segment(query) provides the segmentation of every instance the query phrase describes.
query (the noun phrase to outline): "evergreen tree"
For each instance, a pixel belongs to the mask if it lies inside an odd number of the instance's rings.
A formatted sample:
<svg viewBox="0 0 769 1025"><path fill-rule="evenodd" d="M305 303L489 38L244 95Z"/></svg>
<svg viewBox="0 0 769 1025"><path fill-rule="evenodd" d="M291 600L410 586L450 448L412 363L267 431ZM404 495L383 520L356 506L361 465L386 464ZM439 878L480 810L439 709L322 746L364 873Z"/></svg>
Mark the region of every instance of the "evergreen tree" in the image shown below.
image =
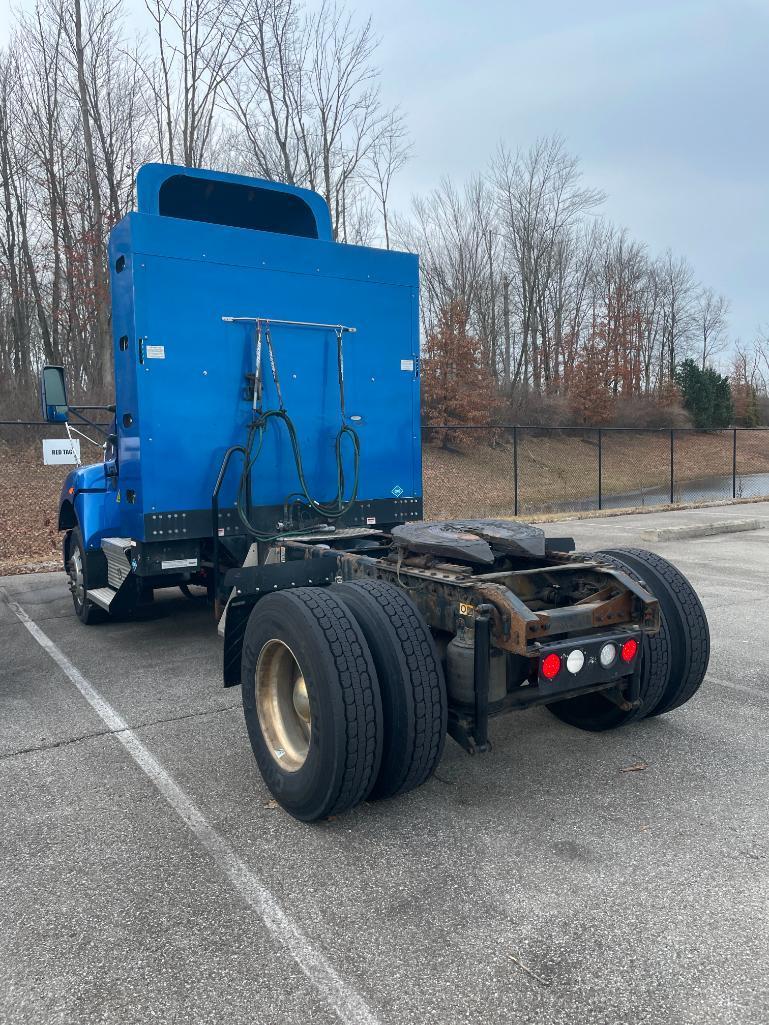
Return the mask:
<svg viewBox="0 0 769 1025"><path fill-rule="evenodd" d="M729 380L708 366L703 371L692 359L687 359L677 367L675 378L686 408L690 412L695 427L703 429L716 429L728 427L734 419L734 413Z"/></svg>

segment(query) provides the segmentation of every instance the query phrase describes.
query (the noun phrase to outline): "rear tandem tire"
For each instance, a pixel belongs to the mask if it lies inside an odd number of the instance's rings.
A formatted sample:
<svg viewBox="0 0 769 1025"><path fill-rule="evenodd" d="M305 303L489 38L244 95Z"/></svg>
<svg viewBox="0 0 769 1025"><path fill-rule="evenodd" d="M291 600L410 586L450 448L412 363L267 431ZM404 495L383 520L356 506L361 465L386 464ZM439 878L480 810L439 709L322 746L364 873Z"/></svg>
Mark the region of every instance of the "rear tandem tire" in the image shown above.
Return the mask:
<svg viewBox="0 0 769 1025"><path fill-rule="evenodd" d="M701 686L707 670L710 656L710 635L706 614L698 596L684 574L665 559L647 550L631 548L619 548L597 553L600 557L614 557L643 583L660 601L661 619L665 622L671 640L670 671L665 689L653 708L646 713L647 717L666 713L688 702Z"/></svg>
<svg viewBox="0 0 769 1025"><path fill-rule="evenodd" d="M618 548L593 553L596 559L622 570L643 584L660 601L661 625L658 634L643 637L639 708L624 712L598 692L553 703L547 707L561 721L585 730L597 732L612 729L671 710L689 700L702 683L709 659L709 629L702 605L686 578L666 560L646 550Z"/></svg>
<svg viewBox="0 0 769 1025"><path fill-rule="evenodd" d="M327 589L306 587L270 594L257 603L248 620L244 638L241 668L242 700L251 746L265 782L276 801L296 819L313 822L352 808L367 797L378 775L382 752L382 708L375 666L361 630L348 608Z"/></svg>
<svg viewBox="0 0 769 1025"><path fill-rule="evenodd" d="M433 774L442 754L447 729L447 695L443 671L430 630L419 611L403 589L379 580L359 580L335 585L331 590L351 611L362 630L371 651L378 676L382 701L384 730L383 753L381 767L370 797L382 799L405 793L423 784Z"/></svg>

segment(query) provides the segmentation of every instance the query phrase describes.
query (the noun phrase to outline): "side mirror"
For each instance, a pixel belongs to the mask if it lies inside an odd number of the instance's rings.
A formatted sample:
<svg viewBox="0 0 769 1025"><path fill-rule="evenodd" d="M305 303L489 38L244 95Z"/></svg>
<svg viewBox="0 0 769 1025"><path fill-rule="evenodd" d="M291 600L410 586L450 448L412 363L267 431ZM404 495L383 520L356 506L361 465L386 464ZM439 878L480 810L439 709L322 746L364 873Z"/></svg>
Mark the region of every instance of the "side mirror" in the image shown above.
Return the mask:
<svg viewBox="0 0 769 1025"><path fill-rule="evenodd" d="M50 423L67 422L69 412L64 371L64 367L48 365L43 367L40 380L42 413L44 419Z"/></svg>

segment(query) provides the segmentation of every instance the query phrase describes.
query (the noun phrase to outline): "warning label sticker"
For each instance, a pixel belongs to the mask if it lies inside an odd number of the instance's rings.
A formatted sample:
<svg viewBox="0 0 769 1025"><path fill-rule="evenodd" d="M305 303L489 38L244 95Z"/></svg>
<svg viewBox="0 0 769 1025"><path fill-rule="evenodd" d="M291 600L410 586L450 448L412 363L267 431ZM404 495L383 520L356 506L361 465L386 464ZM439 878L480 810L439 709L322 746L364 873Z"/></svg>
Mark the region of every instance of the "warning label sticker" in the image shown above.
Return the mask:
<svg viewBox="0 0 769 1025"><path fill-rule="evenodd" d="M165 350L164 345L154 345L148 344L145 348L145 354L147 359L165 359Z"/></svg>
<svg viewBox="0 0 769 1025"><path fill-rule="evenodd" d="M165 560L161 562L161 569L180 569L197 567L198 563L198 558L186 558L188 559Z"/></svg>

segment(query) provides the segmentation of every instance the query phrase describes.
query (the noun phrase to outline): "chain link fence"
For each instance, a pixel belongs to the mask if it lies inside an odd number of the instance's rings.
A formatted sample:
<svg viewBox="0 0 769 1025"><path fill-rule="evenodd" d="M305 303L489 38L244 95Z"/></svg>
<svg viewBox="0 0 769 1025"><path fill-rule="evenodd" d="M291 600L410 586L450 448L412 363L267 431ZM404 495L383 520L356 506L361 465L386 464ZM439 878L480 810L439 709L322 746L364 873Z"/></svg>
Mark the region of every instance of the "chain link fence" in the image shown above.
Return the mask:
<svg viewBox="0 0 769 1025"><path fill-rule="evenodd" d="M722 431L513 427L424 427L422 440L425 519L493 518L608 509L639 508L769 496L769 429L730 429ZM0 491L0 573L59 566L60 539L56 521L59 492L70 466L43 464L42 439L67 439L64 425L0 422L0 463L4 485ZM101 450L81 438L82 462L101 460ZM87 428L84 432L98 439L96 432Z"/></svg>
<svg viewBox="0 0 769 1025"><path fill-rule="evenodd" d="M423 469L426 518L518 516L611 509L630 509L750 498L769 497L769 428L704 431L687 429L579 428L506 427L491 428L457 427L423 428Z"/></svg>
<svg viewBox="0 0 769 1025"><path fill-rule="evenodd" d="M0 470L2 474L2 486L0 490L0 574L28 570L59 568L61 540L57 520L59 492L71 465L43 465L43 439L69 440L64 424L0 422ZM100 446L93 446L81 438L81 458L84 463L102 460L103 453ZM96 431L86 429L86 433L98 439Z"/></svg>
<svg viewBox="0 0 769 1025"><path fill-rule="evenodd" d="M769 494L769 460L767 456L769 449L769 431L748 430L734 432L733 443L734 477L733 498L753 498L764 497Z"/></svg>
<svg viewBox="0 0 769 1025"><path fill-rule="evenodd" d="M425 517L432 519L458 519L469 516L492 518L509 516L516 503L516 479L513 469L513 431L505 428L440 428L423 428L422 439L423 467L423 490L425 498Z"/></svg>

